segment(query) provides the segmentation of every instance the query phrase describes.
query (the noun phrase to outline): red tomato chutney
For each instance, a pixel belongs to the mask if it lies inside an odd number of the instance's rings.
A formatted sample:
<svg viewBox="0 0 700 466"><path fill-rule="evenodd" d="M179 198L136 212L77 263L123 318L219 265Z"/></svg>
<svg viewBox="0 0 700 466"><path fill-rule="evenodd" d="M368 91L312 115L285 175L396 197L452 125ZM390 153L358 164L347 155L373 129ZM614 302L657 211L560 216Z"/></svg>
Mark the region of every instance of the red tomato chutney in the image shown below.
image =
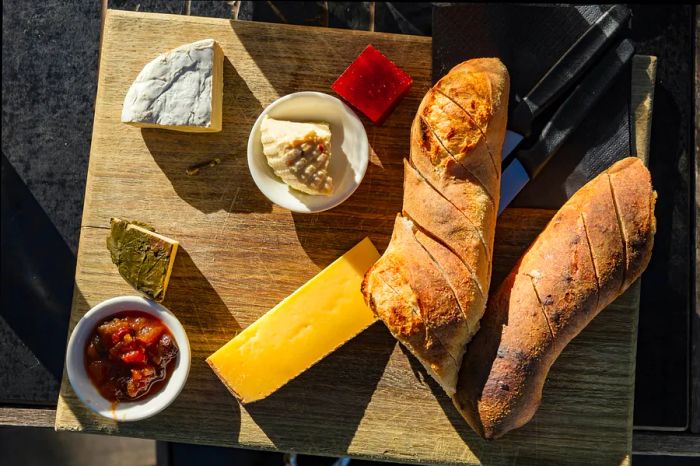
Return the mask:
<svg viewBox="0 0 700 466"><path fill-rule="evenodd" d="M134 400L153 395L162 389L174 369L178 348L174 338L165 324L155 316L139 311L125 311L113 315L99 323L90 335L85 350L85 364L89 377L102 396L113 402Z"/></svg>

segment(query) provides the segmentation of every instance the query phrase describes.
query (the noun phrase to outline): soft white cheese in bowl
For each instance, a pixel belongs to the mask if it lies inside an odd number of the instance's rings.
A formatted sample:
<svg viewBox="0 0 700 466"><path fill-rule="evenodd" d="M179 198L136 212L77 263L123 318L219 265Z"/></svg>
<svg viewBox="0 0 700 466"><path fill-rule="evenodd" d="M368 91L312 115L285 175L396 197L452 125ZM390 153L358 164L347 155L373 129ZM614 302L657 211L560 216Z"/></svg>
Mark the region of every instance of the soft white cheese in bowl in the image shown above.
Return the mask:
<svg viewBox="0 0 700 466"><path fill-rule="evenodd" d="M253 126L248 142L247 155L250 172L258 188L269 200L279 206L295 212L306 213L318 212L330 209L340 204L350 197L360 184L366 172L369 159L369 144L365 129L361 121L351 109L337 98L320 92L298 92L281 97L268 106L261 114ZM333 181L332 191L329 195L309 194L292 188L275 174L264 153L261 138L261 125L266 115L272 119L304 123L326 123L330 126L331 136L331 151L328 173Z"/></svg>

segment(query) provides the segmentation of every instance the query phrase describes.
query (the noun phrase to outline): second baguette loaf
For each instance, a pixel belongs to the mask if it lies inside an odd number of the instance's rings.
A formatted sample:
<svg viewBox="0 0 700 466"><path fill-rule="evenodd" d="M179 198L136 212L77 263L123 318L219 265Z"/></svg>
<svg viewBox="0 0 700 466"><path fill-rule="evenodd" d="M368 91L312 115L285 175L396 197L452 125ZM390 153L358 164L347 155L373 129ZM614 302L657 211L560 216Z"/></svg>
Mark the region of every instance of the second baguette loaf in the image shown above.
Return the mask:
<svg viewBox="0 0 700 466"><path fill-rule="evenodd" d="M596 315L622 293L638 278L649 262L655 229L654 207L655 199L648 170L637 157L629 157L618 162L579 190L558 212L521 258L504 282L490 300L479 331L469 345L460 370L457 392L453 399L454 404L476 432L486 438L497 438L529 421L539 406L543 388L549 369L563 349Z"/></svg>

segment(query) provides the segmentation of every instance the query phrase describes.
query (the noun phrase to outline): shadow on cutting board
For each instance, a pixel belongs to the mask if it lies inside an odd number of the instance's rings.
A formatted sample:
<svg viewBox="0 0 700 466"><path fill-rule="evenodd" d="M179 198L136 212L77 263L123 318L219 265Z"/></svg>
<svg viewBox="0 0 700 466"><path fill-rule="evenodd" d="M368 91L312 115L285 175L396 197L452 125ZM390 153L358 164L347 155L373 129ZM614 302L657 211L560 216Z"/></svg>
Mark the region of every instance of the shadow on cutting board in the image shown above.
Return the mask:
<svg viewBox="0 0 700 466"><path fill-rule="evenodd" d="M276 449L311 454L332 455L347 451L387 365L396 343L382 324L377 322L269 397L243 407L273 443Z"/></svg>
<svg viewBox="0 0 700 466"><path fill-rule="evenodd" d="M247 165L247 143L250 129L263 108L229 60L224 58L223 116L222 131L215 133L190 133L150 128L141 129L144 142L155 161L170 181L178 196L202 212L208 213L222 210L239 213L271 212L272 206L255 185ZM216 159L221 162L217 165L207 167L207 163ZM198 172L188 175L188 170ZM198 166L200 170L191 170Z"/></svg>
<svg viewBox="0 0 700 466"><path fill-rule="evenodd" d="M564 457L562 452L571 447L571 456L567 462L575 463L581 461L586 464L624 464L627 457L624 446L624 440L613 434L605 444L597 443L588 437L590 433L578 431L576 427L567 425L572 422L569 417L575 418L583 408L579 406L579 412L573 406L576 402L572 399L568 404L568 413L565 406L553 408L545 385L543 404L529 423L496 440L486 440L479 437L462 417L442 388L427 373L423 366L406 350L402 347L408 358L415 375L429 386L455 431L471 452L478 460L479 464L561 464ZM563 430L553 436L553 418ZM585 450L589 444L594 445L589 452ZM580 435L578 440L571 442L576 435ZM585 383L582 378L581 385Z"/></svg>
<svg viewBox="0 0 700 466"><path fill-rule="evenodd" d="M181 245L178 249L172 274L165 299L162 304L176 314L185 327L192 346L193 366L195 358L200 356L207 357L231 339L242 329L218 294L196 265L186 250Z"/></svg>
<svg viewBox="0 0 700 466"><path fill-rule="evenodd" d="M473 446L476 442L483 442L472 430L456 409L448 396L439 384L428 374L426 370L413 354L402 345L399 346L409 361L411 369L415 377L423 384L428 386L453 426L455 430L475 454L477 454Z"/></svg>
<svg viewBox="0 0 700 466"><path fill-rule="evenodd" d="M340 205L327 211L314 214L303 214L291 212L298 239L310 259L322 269L366 237L370 237L374 245L381 254L385 250L391 237L396 215L402 210L403 184L403 158L395 148L387 147L379 136L370 149L370 160L365 177L352 196ZM369 133L375 132L373 127Z"/></svg>
<svg viewBox="0 0 700 466"><path fill-rule="evenodd" d="M182 392L171 406L161 415L144 421L144 432L153 432L170 431L169 425L177 425L177 440L220 438L222 434L231 439L238 438L240 429L240 407L238 403L212 371L204 360L240 332L241 327L219 295L199 269L187 251L180 245L176 256L172 274L166 297L162 304L174 313L185 327L191 347L191 367L187 382Z"/></svg>
<svg viewBox="0 0 700 466"><path fill-rule="evenodd" d="M180 420L179 432L183 437L198 438L220 438L222 434L231 439L237 439L240 431L240 406L204 360L241 331L241 327L219 295L196 265L186 250L181 247L177 253L170 283L163 305L176 314L185 327L191 345L191 367L187 383L178 398L170 408ZM152 431L157 431L160 424L154 423Z"/></svg>
<svg viewBox="0 0 700 466"><path fill-rule="evenodd" d="M410 352L401 346L402 350L408 359L415 376L429 387L455 431L471 452L477 458L480 464L529 464L527 459L531 452L521 452L519 447L511 442L513 438L512 433L508 438L491 441L484 440L475 433L457 410L450 399L436 381L428 374L426 370ZM535 460L532 464L539 464Z"/></svg>

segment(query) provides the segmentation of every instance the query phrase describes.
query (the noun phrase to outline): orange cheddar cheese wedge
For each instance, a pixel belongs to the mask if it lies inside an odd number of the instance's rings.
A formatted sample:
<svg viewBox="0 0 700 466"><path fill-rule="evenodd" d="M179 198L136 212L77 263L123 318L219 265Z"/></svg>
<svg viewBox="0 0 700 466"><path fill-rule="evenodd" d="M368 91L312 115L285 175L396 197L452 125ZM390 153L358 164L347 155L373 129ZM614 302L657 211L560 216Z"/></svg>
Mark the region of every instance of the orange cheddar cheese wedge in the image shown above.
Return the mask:
<svg viewBox="0 0 700 466"><path fill-rule="evenodd" d="M209 357L207 362L231 393L243 403L249 403L267 397L365 329L377 319L365 303L360 288L365 271L380 257L370 238L366 238L331 264Z"/></svg>

